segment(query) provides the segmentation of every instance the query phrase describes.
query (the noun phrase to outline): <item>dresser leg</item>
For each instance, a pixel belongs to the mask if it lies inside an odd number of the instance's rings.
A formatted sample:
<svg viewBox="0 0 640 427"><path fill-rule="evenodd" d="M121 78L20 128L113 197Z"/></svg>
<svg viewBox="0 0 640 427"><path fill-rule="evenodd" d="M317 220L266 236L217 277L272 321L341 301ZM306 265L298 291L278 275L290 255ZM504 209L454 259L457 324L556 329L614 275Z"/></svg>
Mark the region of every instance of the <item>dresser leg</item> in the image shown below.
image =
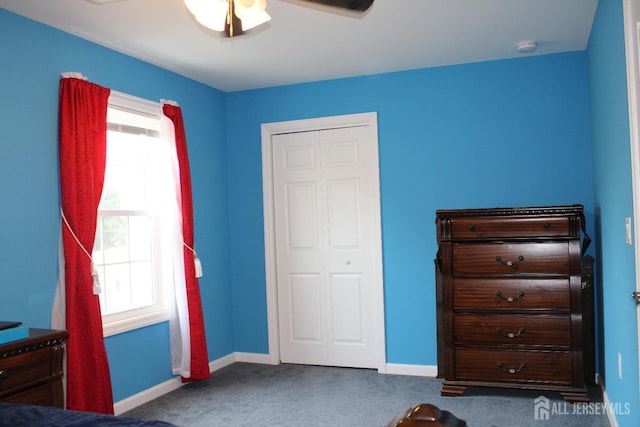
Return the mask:
<svg viewBox="0 0 640 427"><path fill-rule="evenodd" d="M443 384L441 391L441 396L451 396L453 397L461 395L466 389L466 387L464 386L453 385Z"/></svg>

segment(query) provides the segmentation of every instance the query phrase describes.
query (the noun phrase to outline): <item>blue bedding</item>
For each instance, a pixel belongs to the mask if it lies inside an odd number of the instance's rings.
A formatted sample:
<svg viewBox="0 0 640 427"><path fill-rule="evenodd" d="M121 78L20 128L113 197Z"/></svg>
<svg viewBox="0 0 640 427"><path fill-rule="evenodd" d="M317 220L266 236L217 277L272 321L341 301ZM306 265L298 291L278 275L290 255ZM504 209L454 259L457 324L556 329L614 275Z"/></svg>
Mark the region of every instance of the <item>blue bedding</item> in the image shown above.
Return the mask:
<svg viewBox="0 0 640 427"><path fill-rule="evenodd" d="M171 424L160 421L146 421L125 417L113 416L91 413L66 410L57 408L27 405L7 403L0 402L0 427L118 427L176 427Z"/></svg>

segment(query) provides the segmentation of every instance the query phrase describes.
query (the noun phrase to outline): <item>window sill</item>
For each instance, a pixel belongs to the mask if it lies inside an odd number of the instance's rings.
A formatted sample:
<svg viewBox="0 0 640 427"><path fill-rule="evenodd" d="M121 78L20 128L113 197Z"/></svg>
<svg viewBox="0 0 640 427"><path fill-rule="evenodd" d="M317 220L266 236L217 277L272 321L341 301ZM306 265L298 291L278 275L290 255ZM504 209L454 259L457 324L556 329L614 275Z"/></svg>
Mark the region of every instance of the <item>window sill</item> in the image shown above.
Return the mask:
<svg viewBox="0 0 640 427"><path fill-rule="evenodd" d="M103 323L103 337L111 336L138 329L167 321L169 320L168 312L164 312L151 313L117 321L107 323Z"/></svg>

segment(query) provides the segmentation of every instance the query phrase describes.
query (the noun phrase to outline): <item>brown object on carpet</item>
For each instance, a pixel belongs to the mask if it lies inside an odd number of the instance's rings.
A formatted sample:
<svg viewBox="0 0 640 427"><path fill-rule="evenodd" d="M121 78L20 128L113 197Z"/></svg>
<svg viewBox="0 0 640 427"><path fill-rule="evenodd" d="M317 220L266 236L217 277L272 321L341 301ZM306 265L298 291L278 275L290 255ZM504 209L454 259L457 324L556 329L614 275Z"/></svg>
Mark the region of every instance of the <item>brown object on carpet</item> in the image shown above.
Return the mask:
<svg viewBox="0 0 640 427"><path fill-rule="evenodd" d="M403 414L389 423L388 427L467 427L467 423L463 420L458 419L451 412L441 410L437 407L431 404L421 404L409 409Z"/></svg>

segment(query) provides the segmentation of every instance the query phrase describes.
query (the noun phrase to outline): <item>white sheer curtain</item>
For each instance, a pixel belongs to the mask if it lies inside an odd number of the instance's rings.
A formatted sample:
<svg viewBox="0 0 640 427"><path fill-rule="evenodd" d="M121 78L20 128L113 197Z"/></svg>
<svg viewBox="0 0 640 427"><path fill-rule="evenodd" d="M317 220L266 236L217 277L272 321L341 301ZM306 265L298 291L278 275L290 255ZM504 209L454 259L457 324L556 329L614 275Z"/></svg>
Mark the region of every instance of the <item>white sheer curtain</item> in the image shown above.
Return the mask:
<svg viewBox="0 0 640 427"><path fill-rule="evenodd" d="M164 266L163 276L172 279L172 286L168 286L169 293L168 298L170 341L172 371L174 375L180 375L188 378L190 374L190 332L184 268L182 223L180 181L180 174L175 144L175 134L172 121L163 114L162 119L162 142L164 146L156 162L157 179L162 180L161 185L156 186L161 193L157 199L162 201L163 221L162 225L164 241L162 247L171 261Z"/></svg>

